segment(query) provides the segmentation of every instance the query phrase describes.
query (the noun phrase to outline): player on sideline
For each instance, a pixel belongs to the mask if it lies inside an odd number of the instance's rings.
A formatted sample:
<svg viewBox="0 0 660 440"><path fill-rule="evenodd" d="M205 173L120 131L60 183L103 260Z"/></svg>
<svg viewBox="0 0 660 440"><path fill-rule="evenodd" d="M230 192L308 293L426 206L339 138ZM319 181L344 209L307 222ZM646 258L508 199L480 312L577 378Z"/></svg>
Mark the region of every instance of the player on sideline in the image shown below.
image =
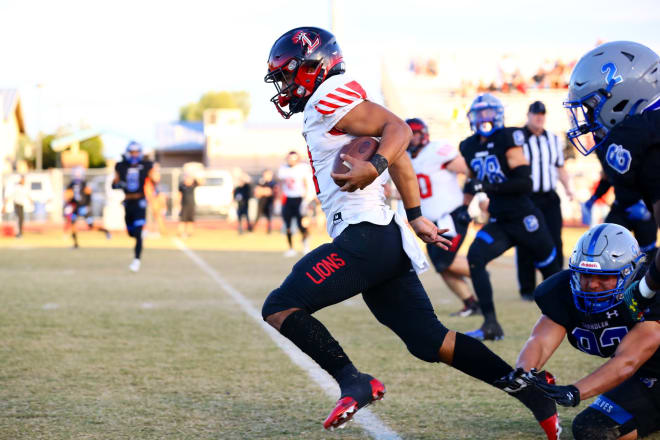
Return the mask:
<svg viewBox="0 0 660 440"><path fill-rule="evenodd" d="M631 440L660 430L660 340L660 301L646 301L641 312L632 313L623 294L625 286L633 281L636 275L643 276L645 256L630 232L622 226L606 223L592 227L577 242L569 263L569 268L544 281L535 291L534 296L542 314L518 358L516 367L524 371L542 368L566 337L574 347L588 354L610 359L589 375L568 386L549 385L544 381L538 385L561 405L577 406L581 400L598 396L592 404L576 416L572 425L573 435L576 440L619 439ZM536 379L530 379L531 383L536 384Z"/></svg>
<svg viewBox="0 0 660 440"><path fill-rule="evenodd" d="M648 209L653 213L656 223L660 225L660 56L646 46L629 41L616 41L601 45L585 54L577 63L570 77L568 101L563 104L570 112L573 126L567 133L569 140L585 156L596 149L598 156L605 158L603 170L614 187L628 188L631 192L640 194ZM630 285L625 293L640 301L653 297L660 288L660 252L656 252L655 259L642 279ZM594 142L592 147L586 147L592 136Z"/></svg>
<svg viewBox="0 0 660 440"><path fill-rule="evenodd" d="M139 271L141 263L142 243L142 231L146 221L146 214L147 202L144 189L145 183L150 177L153 165L151 161L143 158L142 153L142 146L138 143L133 141L128 144L122 161L115 165L115 176L113 182L113 188L121 188L125 194L125 199L123 203L125 208L125 221L128 234L135 239L134 258L128 268L133 272Z"/></svg>
<svg viewBox="0 0 660 440"><path fill-rule="evenodd" d="M439 229L449 229L443 235L452 239L449 250L443 250L433 244L427 243L427 251L433 265L450 289L463 303L464 307L450 316L466 317L479 313L479 306L475 297L471 292L465 277L469 277L469 267L466 257L456 255L464 240L471 219L466 208L473 196L468 194L464 194L457 181L457 174L467 174L468 170L464 160L456 148L443 141L430 141L428 128L424 121L418 118L405 120L412 130L412 138L407 150L411 157L411 162L419 183L422 214L437 225Z"/></svg>
<svg viewBox="0 0 660 440"><path fill-rule="evenodd" d="M504 334L496 317L492 288L486 266L491 261L513 246L523 246L534 258L535 264L545 279L559 270L559 263L556 258L556 249L551 235L546 226L543 215L531 200L532 182L530 175L530 167L523 150L525 136L521 129L504 127L504 108L499 99L489 94L483 94L476 97L467 113L474 134L462 141L459 148L470 169L470 179L465 186L466 192L473 194L484 191L490 200L488 210L490 214L489 223L478 232L468 251L468 259L472 281L484 318L482 327L467 334L478 339L500 340Z"/></svg>
<svg viewBox="0 0 660 440"><path fill-rule="evenodd" d="M332 34L319 28L301 27L289 31L276 40L268 58L268 72L264 81L274 84L277 92L271 100L285 119L298 112L304 112L303 133L308 145L317 193L328 221L327 229L333 241L311 251L296 264L281 286L270 293L262 308L263 318L331 375L339 384L342 396L323 424L326 429L341 427L361 408L385 395L385 387L379 380L357 370L347 355L322 323L311 316L314 312L362 293L363 299L377 319L400 337L413 355L427 362L443 362L491 385L515 371L479 341L445 328L437 318L417 274L428 268L425 256L404 221L385 204L383 183L391 176L402 198L411 227L426 243L437 243L442 247L450 242L439 236L437 226L421 215L418 184L406 151L412 133L406 123L384 108L367 100L365 91L358 82L345 75L341 51ZM349 173L337 175L331 172L336 155L341 147L356 137L362 135L380 137L379 149L370 161L356 160L347 156L342 158L353 166ZM533 411L550 438L557 438L558 422L555 403L539 396L533 386L518 390L507 389ZM344 182L340 188L332 178Z"/></svg>
<svg viewBox="0 0 660 440"><path fill-rule="evenodd" d="M303 215L301 207L305 196L308 192L307 183L309 172L308 167L299 161L299 157L298 153L294 151L290 151L286 158L286 163L279 168L277 176L280 182L281 190L286 199L282 209L282 215L286 230L289 249L283 254L287 257L292 257L297 254L293 246L291 227L291 222L296 219L298 228L302 234L303 252L305 254L309 252L308 237L308 230L303 224Z"/></svg>
<svg viewBox="0 0 660 440"><path fill-rule="evenodd" d="M95 226L90 207L92 190L86 183L84 169L79 166L72 169L72 179L65 191L65 197L66 205L64 211L67 217L75 249L79 248L77 233L77 219L84 218L89 230L97 230L104 233L108 239L111 237L110 232L105 228Z"/></svg>

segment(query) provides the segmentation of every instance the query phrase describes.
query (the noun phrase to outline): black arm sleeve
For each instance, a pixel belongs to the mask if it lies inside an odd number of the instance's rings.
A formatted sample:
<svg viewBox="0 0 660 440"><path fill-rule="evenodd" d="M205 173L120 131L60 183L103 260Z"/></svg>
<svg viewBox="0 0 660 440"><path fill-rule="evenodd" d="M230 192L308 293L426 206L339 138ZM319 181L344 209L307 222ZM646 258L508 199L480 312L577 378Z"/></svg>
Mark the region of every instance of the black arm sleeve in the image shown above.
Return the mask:
<svg viewBox="0 0 660 440"><path fill-rule="evenodd" d="M612 186L611 182L607 179L603 177L599 182L592 196L592 199L596 200L603 196L610 188Z"/></svg>
<svg viewBox="0 0 660 440"><path fill-rule="evenodd" d="M515 168L510 171L509 179L507 181L493 184L484 182L484 189L487 193L504 194L527 193L532 192L531 167L528 165L522 165Z"/></svg>

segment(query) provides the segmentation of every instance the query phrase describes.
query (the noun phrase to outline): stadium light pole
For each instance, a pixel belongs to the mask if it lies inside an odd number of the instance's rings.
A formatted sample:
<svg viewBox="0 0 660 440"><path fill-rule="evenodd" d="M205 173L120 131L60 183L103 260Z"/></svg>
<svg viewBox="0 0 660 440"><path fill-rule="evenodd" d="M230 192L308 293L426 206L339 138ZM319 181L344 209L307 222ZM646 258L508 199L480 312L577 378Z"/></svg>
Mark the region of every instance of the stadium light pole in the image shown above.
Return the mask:
<svg viewBox="0 0 660 440"><path fill-rule="evenodd" d="M43 84L41 83L36 84L37 92L37 138L36 147L37 147L35 164L37 170L41 171L43 168L43 136L41 130L41 99Z"/></svg>

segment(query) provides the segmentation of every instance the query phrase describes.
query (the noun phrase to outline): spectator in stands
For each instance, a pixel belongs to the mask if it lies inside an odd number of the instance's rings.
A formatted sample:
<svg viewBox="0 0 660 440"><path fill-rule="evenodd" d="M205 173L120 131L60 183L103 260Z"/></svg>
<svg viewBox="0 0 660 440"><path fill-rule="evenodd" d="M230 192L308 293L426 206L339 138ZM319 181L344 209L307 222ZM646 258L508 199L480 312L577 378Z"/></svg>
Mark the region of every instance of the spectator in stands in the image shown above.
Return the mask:
<svg viewBox="0 0 660 440"><path fill-rule="evenodd" d="M245 173L241 173L238 181L238 185L234 190L234 198L237 203L237 207L238 233L242 235L243 231L242 218L245 217L247 225L248 232L252 231L253 227L249 220L248 209L249 200L252 196L251 178Z"/></svg>
<svg viewBox="0 0 660 440"><path fill-rule="evenodd" d="M270 234L272 229L272 220L273 208L275 197L275 193L276 183L274 179L274 175L272 170L268 169L263 171L262 175L255 188L255 196L258 200L258 205L257 216L254 223L255 228L261 216L267 218L267 233Z"/></svg>
<svg viewBox="0 0 660 440"><path fill-rule="evenodd" d="M179 186L179 197L181 209L180 214L179 235L183 237L187 237L192 235L194 229L195 213L195 189L198 185L196 178L190 173L184 173L184 177Z"/></svg>

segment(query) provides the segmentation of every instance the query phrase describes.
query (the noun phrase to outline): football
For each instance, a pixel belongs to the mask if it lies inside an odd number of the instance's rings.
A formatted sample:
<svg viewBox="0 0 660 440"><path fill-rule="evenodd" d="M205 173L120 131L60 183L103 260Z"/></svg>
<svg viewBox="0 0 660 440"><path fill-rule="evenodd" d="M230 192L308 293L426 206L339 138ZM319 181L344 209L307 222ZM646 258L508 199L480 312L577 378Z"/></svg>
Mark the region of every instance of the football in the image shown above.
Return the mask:
<svg viewBox="0 0 660 440"><path fill-rule="evenodd" d="M346 161L340 158L340 154L345 154L357 159L366 161L372 158L379 146L379 142L374 138L366 136L362 136L354 139L342 147L336 155L332 171L338 174L344 174L350 172L350 164ZM335 179L335 183L340 186L344 184L342 181Z"/></svg>

